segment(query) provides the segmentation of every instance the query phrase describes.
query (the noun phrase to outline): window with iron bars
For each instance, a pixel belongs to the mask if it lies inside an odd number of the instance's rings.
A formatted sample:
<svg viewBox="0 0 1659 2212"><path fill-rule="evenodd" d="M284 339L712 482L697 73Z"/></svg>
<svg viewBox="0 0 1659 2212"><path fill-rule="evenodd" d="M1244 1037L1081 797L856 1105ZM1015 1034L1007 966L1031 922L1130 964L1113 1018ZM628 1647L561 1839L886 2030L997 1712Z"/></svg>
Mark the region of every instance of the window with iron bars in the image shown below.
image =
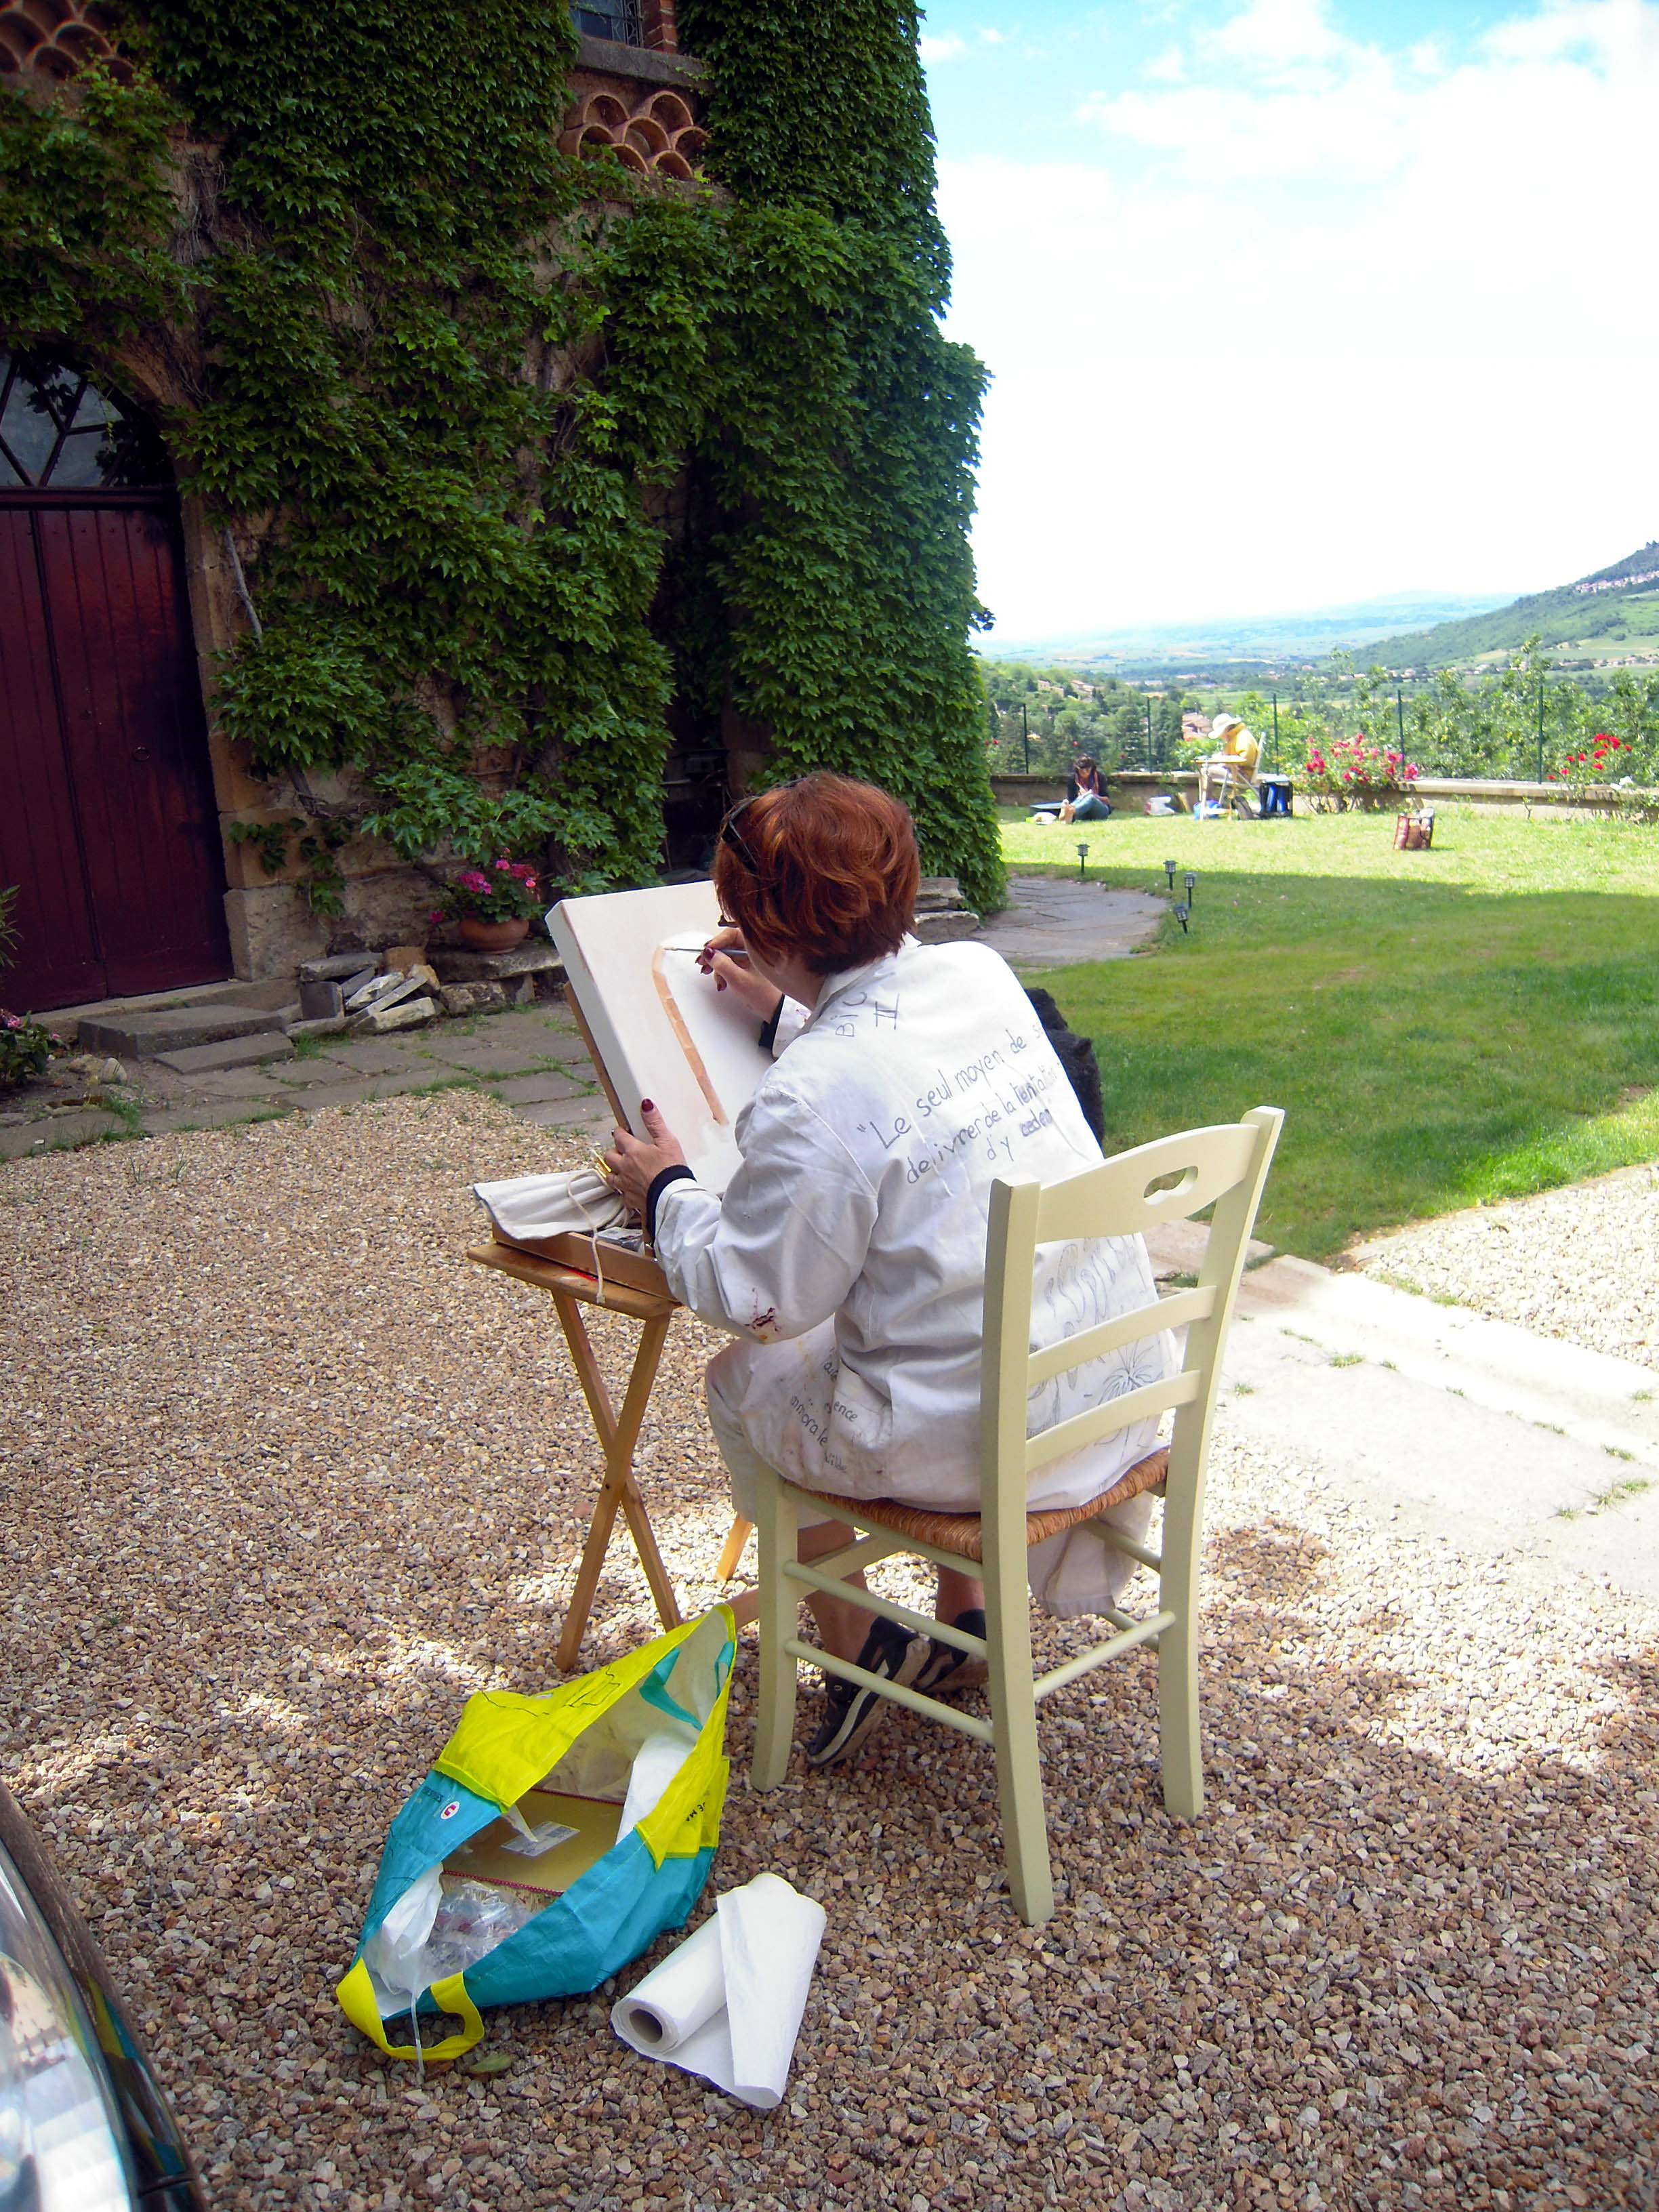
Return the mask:
<svg viewBox="0 0 1659 2212"><path fill-rule="evenodd" d="M640 0L573 0L572 13L576 27L584 36L634 46L643 46L644 38Z"/></svg>

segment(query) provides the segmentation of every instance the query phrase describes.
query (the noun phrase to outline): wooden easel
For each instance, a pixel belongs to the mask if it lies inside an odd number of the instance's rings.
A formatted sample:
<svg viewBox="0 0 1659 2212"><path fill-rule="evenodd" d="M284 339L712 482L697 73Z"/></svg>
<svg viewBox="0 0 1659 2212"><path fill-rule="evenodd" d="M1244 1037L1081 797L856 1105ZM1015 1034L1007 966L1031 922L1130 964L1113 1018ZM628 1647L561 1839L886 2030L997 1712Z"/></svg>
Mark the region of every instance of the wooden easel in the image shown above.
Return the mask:
<svg viewBox="0 0 1659 2212"><path fill-rule="evenodd" d="M673 1315L682 1310L663 1284L660 1292L596 1277L512 1246L494 1243L469 1249L467 1259L547 1292L553 1301L603 1454L605 1472L592 1513L555 1662L563 1673L574 1670L619 1510L628 1523L660 1620L665 1628L679 1626L682 1617L633 1468L634 1454ZM641 1333L620 1413L615 1410L581 1316L584 1304L621 1314L640 1322ZM737 1516L717 1560L714 1577L724 1583L734 1576L752 1524ZM567 992L568 1001L619 1127L628 1121L593 1048L593 1041L574 994ZM757 1617L759 1593L747 1589L731 1603L738 1626Z"/></svg>
<svg viewBox="0 0 1659 2212"><path fill-rule="evenodd" d="M574 1671L619 1510L629 1528L660 1620L665 1628L680 1625L682 1616L633 1468L634 1452L673 1316L681 1310L674 1299L595 1278L512 1247L494 1243L469 1249L467 1259L547 1292L554 1304L604 1455L605 1474L591 1518L555 1661L563 1673ZM641 1333L620 1413L617 1413L595 1357L580 1310L585 1304L618 1313L641 1322ZM732 1580L752 1524L735 1517L715 1566L718 1581ZM745 1589L732 1603L738 1626L756 1618L759 1594Z"/></svg>

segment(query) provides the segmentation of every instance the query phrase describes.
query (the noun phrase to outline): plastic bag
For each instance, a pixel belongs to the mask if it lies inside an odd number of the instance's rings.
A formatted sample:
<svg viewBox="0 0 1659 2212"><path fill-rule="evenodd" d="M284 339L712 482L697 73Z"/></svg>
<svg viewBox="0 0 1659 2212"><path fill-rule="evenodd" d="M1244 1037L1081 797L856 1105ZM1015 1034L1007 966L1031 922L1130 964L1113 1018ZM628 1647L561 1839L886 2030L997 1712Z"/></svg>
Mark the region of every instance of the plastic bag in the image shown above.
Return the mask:
<svg viewBox="0 0 1659 2212"><path fill-rule="evenodd" d="M641 1953L664 1929L682 1925L708 1881L728 1773L722 1742L736 1626L722 1606L618 1661L539 1698L494 1690L472 1697L450 1742L392 1825L356 1957L336 1992L347 2017L387 2055L420 2063L459 2057L483 2038L480 2008L587 1992ZM459 2014L464 2028L431 2047L391 2041L386 2027L403 2014Z"/></svg>

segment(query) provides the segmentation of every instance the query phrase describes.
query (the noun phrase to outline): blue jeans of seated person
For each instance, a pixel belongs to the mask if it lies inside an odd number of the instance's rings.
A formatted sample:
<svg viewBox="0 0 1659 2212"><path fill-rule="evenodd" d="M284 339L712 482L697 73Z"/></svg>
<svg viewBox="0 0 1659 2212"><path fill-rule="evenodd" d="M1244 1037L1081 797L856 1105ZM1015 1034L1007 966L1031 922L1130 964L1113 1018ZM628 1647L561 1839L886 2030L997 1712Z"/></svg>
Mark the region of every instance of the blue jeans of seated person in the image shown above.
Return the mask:
<svg viewBox="0 0 1659 2212"><path fill-rule="evenodd" d="M1080 794L1073 805L1073 820L1085 820L1109 817L1111 807L1096 793Z"/></svg>

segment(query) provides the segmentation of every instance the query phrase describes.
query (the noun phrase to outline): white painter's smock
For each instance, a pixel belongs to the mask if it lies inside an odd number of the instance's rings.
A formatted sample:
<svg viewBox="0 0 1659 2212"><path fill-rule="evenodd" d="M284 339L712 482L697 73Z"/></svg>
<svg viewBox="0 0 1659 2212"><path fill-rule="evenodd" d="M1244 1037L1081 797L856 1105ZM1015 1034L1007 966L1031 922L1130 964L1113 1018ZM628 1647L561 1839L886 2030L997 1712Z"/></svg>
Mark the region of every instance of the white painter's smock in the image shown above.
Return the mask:
<svg viewBox="0 0 1659 2212"><path fill-rule="evenodd" d="M979 1509L979 1393L988 1199L994 1178L1021 1172L1054 1182L1097 1164L1102 1155L1030 1000L1000 955L971 942L927 948L908 939L895 955L827 979L817 1006L777 1059L735 1126L743 1163L721 1197L683 1177L659 1193L654 1246L673 1294L702 1318L750 1340L724 1351L709 1368L710 1413L744 1510L753 1499L748 1452L805 1486L860 1499L887 1495L943 1510ZM1032 1348L1071 1336L1155 1298L1148 1255L1140 1237L1040 1247L1032 1316ZM1122 1348L1042 1386L1030 1400L1033 1431L1161 1377L1174 1368L1173 1344L1166 1332ZM1033 1584L1051 1612L1094 1611L1113 1599L1128 1569L1084 1528L1032 1553ZM1034 1510L1085 1503L1154 1446L1156 1423L1149 1420L1037 1470L1029 1496ZM1144 1531L1151 1506L1138 1499L1113 1516L1128 1532Z"/></svg>

